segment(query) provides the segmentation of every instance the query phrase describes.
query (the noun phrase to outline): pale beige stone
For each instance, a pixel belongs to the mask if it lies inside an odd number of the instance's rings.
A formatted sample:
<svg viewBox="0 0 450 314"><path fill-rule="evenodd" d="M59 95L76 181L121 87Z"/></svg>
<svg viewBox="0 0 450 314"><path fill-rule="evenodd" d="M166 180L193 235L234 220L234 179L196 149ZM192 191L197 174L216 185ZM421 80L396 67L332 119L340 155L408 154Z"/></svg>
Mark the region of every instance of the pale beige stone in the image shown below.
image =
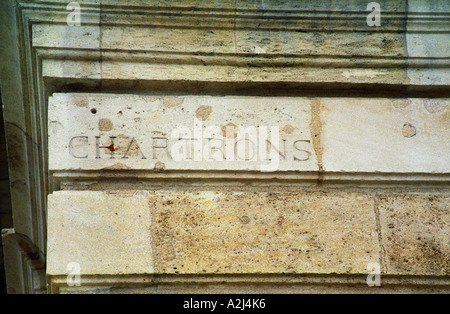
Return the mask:
<svg viewBox="0 0 450 314"><path fill-rule="evenodd" d="M83 275L129 274L140 273L153 273L154 269L153 265L152 242L150 230L151 224L151 217L147 198L139 195L127 197L112 195L102 192L55 192L48 197L48 230L47 275L68 275L68 263L78 263Z"/></svg>
<svg viewBox="0 0 450 314"><path fill-rule="evenodd" d="M323 167L326 172L355 172L418 173L447 174L450 170L450 143L449 112L443 104L440 111L431 113L428 100L422 99L409 99L410 103L399 104L398 100L381 98L325 98L319 100L321 104L322 137L323 153ZM440 99L441 103L448 103L448 99Z"/></svg>
<svg viewBox="0 0 450 314"><path fill-rule="evenodd" d="M309 127L311 116L307 98L271 97L219 97L197 96L163 97L126 95L55 94L49 100L49 154L50 170L86 170L117 169L118 164L133 170L198 170L295 171L309 172L318 170ZM233 135L227 134L227 129L230 125L234 126ZM281 132L286 125L290 125L289 132ZM270 157L270 151L276 155L277 159ZM199 150L194 146L199 144Z"/></svg>
<svg viewBox="0 0 450 314"><path fill-rule="evenodd" d="M363 1L195 0L157 0L78 0L82 7L82 25L76 28L66 25L66 0L6 1L1 1L0 16L4 26L0 35L5 49L1 49L2 71L1 85L7 132L14 222L18 235L26 235L44 256L47 236L45 197L50 185L47 179L48 150L46 129L48 92L62 90L122 92L126 93L161 92L165 95L195 94L224 95L240 93L251 95L296 95L306 88L309 92L356 93L387 94L385 89L434 97L445 95L450 81L448 68L449 44L448 1L392 0L382 2L382 26L371 28L366 24L367 2ZM329 112L317 101L308 123L300 128L294 123L280 125L286 135L308 128L315 161L309 169L301 167L299 171L315 171L309 178L322 185L335 174L339 184L367 180L380 176L388 183L400 179L399 185L423 175L436 195L449 193L436 187L448 186L448 105L423 99L399 102L395 99L384 99L382 103L393 102L393 108L367 99L355 98L351 106ZM428 199L424 196L387 196L387 200L368 197L350 193L346 185L340 185L335 194L283 195L306 201L312 216L306 219L313 229L319 224L328 226L338 213L363 219L355 209L346 207L340 197L367 213L369 204L381 212L381 223L377 224L377 231L399 225L398 235L378 232L381 256L395 256L394 260L382 264L393 275L379 291L448 291L446 238L448 205L445 198ZM121 276L116 273L123 265L105 275L91 265L91 271L100 273L88 277L94 290L123 284L123 290L142 284L147 292L190 292L194 291L219 292L228 284L228 291L241 292L252 291L265 292L320 291L327 283L329 288L321 291L368 291L362 276L338 276L328 273L307 278L284 276L269 280L265 273L245 280L240 277L203 277L197 273L184 277ZM181 178L167 160L158 160L153 164L137 167L119 162L92 169L82 164L50 169L51 176L65 176L66 186L80 180L98 180L124 190L117 200L121 204L134 182L121 179L135 175L138 182L149 171L158 172L159 178ZM229 220L233 232L244 236L257 247L259 239L271 249L269 236L246 234L245 230L256 231L254 216L266 225L274 224L275 213L262 209L268 216L260 217L257 210L239 216L240 230ZM195 176L189 171L182 173L185 178L228 185L230 178L238 180L241 186L251 181L234 166L216 176L202 168ZM201 210L193 211L189 205L181 206L183 211L192 214L187 222L175 215L166 219L177 240L188 238L183 228L203 226L196 215L213 206L204 203ZM327 228L319 238L339 248L348 244L336 243L332 235L351 229L347 238L352 239L354 227L344 220L339 229ZM24 271L24 263L14 258L8 264L18 279L11 282L24 286L24 291L33 291L33 286L21 279L31 272ZM79 235L80 243L110 234L105 226L117 220L106 217L98 230ZM200 228L204 237L197 245L215 248L220 267L228 262L206 230ZM171 197L192 204L212 198L208 191L197 195L192 192ZM323 199L322 205L331 207L328 218L312 212L314 205L309 197ZM212 222L220 209L215 209L203 220L236 243L244 245ZM280 179L299 179L291 174L264 175L268 185L280 185ZM49 136L64 134L65 124L53 119L49 124ZM160 256L170 258L187 244L182 242L172 250L168 244ZM59 200L60 214L75 201L68 194ZM86 217L96 213L96 199L103 199L100 193L89 202L85 196L83 202L95 208ZM317 252L316 266L321 264L331 251ZM212 120L214 112L199 110L200 119ZM75 105L88 111L93 109L89 102L81 101ZM134 143L129 147L130 153L140 156L140 148ZM207 257L201 265L212 271L211 257ZM123 151L123 145L114 146L102 153ZM405 256L413 256L414 265L403 265ZM155 196L153 200L158 212L163 210L159 198ZM298 227L285 222L286 230L295 233ZM183 108L179 102L169 102L169 109ZM195 253L188 250L183 259L192 261ZM415 234L425 235L427 245L416 239ZM241 194L243 204L247 198L258 204L249 194ZM273 251L264 251L266 257L279 258ZM56 239L60 235L52 229L48 239ZM64 257L66 246L63 242L58 253ZM133 117L134 123L149 123L144 119ZM305 267L294 268L299 271L311 271L307 262ZM49 276L49 283L66 279ZM104 244L105 249L99 255L108 254L111 248ZM280 265L289 266L289 261L281 258ZM419 185L416 190L423 194L426 187ZM247 257L254 257L259 251L249 251ZM233 203L234 208L247 209L239 203ZM228 194L224 193L219 199L221 205ZM434 214L433 203L438 207L439 214ZM65 233L59 242L71 238ZM163 101L148 97L150 103ZM322 269L334 272L329 264ZM362 269L359 263L351 269ZM99 128L97 120L92 127Z"/></svg>
<svg viewBox="0 0 450 314"><path fill-rule="evenodd" d="M364 195L352 194L342 195L336 194L245 192L205 192L157 192L151 198L153 220L152 233L155 262L155 271L163 273L342 273L364 273L369 262L379 262L379 253L375 219L372 201Z"/></svg>
<svg viewBox="0 0 450 314"><path fill-rule="evenodd" d="M380 258L373 201L362 194L334 194L283 192L229 192L201 191L197 192L167 191L146 192L118 191L114 193L87 191L59 191L49 196L49 238L47 271L49 275L67 275L67 265L72 262L79 263L83 274L115 274L178 273L182 274L221 273L364 273L369 262L378 262Z"/></svg>

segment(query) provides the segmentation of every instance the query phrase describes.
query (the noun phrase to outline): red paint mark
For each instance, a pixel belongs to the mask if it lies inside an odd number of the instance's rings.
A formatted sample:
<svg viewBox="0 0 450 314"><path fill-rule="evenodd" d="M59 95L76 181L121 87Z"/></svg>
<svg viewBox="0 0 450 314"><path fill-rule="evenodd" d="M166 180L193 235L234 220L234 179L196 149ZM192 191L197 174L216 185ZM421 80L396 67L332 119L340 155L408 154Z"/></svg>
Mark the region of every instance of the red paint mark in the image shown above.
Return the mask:
<svg viewBox="0 0 450 314"><path fill-rule="evenodd" d="M114 147L114 144L111 144L111 145L107 147L111 152L113 152L119 149L121 147Z"/></svg>

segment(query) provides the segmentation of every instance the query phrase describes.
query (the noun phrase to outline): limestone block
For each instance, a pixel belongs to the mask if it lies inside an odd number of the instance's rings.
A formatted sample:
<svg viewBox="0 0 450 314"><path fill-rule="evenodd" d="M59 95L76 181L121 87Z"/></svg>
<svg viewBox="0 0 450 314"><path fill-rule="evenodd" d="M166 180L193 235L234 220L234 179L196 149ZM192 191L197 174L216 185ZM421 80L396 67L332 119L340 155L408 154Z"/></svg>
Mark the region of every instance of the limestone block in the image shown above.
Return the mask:
<svg viewBox="0 0 450 314"><path fill-rule="evenodd" d="M304 89L308 84L321 83L325 87L334 87L338 84L377 84L396 85L409 83L407 45L404 34L407 15L406 1L390 1L383 3L383 25L375 28L367 26L367 3L363 1L324 2L270 1L233 2L183 1L174 6L162 1L145 1L146 6L140 1L114 2L115 7L103 2L100 10L82 10L82 27L72 27L65 25L64 20L55 18L51 23L35 23L32 30L32 43L34 48L69 50L78 57L70 60L52 58L43 60L44 76L59 78L104 79L107 85L109 80L118 80L161 81L188 81L217 83L228 82L238 89L242 87L233 84L269 83L278 87L291 84ZM434 22L432 18L426 16L419 30ZM411 60L412 65L426 61L421 54L417 59ZM420 85L423 81L411 79L411 83Z"/></svg>
<svg viewBox="0 0 450 314"><path fill-rule="evenodd" d="M67 275L67 264L73 262L79 263L82 274L139 274L264 273L364 273L369 262L379 262L380 254L372 199L362 194L334 194L283 192L231 192L209 191L192 192L174 191L111 191L107 192L85 191L59 191L49 195L49 237L47 271L49 275Z"/></svg>
<svg viewBox="0 0 450 314"><path fill-rule="evenodd" d="M376 172L395 173L437 173L447 174L450 170L450 151L449 104L448 99L390 99L331 98L316 100L321 112L323 155L323 167L325 172L364 172L372 173Z"/></svg>
<svg viewBox="0 0 450 314"><path fill-rule="evenodd" d="M50 171L102 170L135 170L172 173L176 171L230 170L235 171L269 171L307 173L322 171L326 174L341 173L378 173L446 175L449 171L450 159L450 142L446 139L450 137L448 99L392 98L344 98L270 97L153 96L90 94L56 94L50 98L49 113L49 149ZM256 133L246 133L245 127L253 128ZM279 134L272 132L274 126Z"/></svg>
<svg viewBox="0 0 450 314"><path fill-rule="evenodd" d="M383 242L382 246L385 251L386 257L385 261L388 274L412 274L417 275L424 274L446 276L450 275L450 199L447 195L417 194L415 195L380 195L376 202L379 209Z"/></svg>
<svg viewBox="0 0 450 314"><path fill-rule="evenodd" d="M47 274L52 275L68 274L68 266L71 262L80 264L82 274L93 274L97 275L108 274L151 273L154 271L150 227L152 226L148 200L142 196L126 197L118 197L100 192L57 192L48 196L48 238L47 261Z"/></svg>
<svg viewBox="0 0 450 314"><path fill-rule="evenodd" d="M166 97L125 95L56 94L50 98L49 113L49 166L51 170L148 170L152 171L199 170L274 171L295 171L310 172L318 170L317 161L312 144L310 129L311 118L309 103L306 98L230 97L210 97L206 96Z"/></svg>
<svg viewBox="0 0 450 314"><path fill-rule="evenodd" d="M364 273L369 262L379 260L379 254L375 220L372 201L363 195L318 194L251 192L158 192L153 196L152 209L153 220L152 237L154 241L153 248L155 260L155 270L162 273L337 273Z"/></svg>

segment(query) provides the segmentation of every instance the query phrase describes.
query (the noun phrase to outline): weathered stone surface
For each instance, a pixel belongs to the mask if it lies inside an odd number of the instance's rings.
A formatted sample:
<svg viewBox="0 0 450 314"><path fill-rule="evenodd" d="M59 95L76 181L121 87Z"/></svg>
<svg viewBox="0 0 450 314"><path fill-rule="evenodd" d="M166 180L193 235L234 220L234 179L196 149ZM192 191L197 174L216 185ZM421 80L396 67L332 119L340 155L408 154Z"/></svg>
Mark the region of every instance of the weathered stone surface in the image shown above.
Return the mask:
<svg viewBox="0 0 450 314"><path fill-rule="evenodd" d="M410 274L419 275L424 274L446 276L450 275L450 199L448 195L417 194L415 195L380 195L377 199L376 203L380 213L382 236L382 246L386 253L385 261L388 274Z"/></svg>
<svg viewBox="0 0 450 314"><path fill-rule="evenodd" d="M11 177L11 194L17 235L27 236L45 257L47 219L46 196L50 185L47 179L47 95L54 91L89 91L136 94L140 93L226 95L292 95L365 94L367 89L371 95L405 94L409 97L446 97L449 83L449 1L389 0L382 3L382 26L370 27L366 22L368 1L358 0L333 1L253 0L246 1L166 0L78 0L82 7L82 24L78 27L67 26L67 0L0 0L0 15L4 25L1 32L1 84L4 103ZM54 223L69 220L75 228L55 226L48 230L51 244L61 249L51 252L54 279L64 282L65 260L81 257L94 287L147 285L149 277L120 276L131 272L125 265L135 265L136 251L153 249L145 259L155 262L152 269L139 264L134 271L170 273L155 279L156 286L147 286L147 291L214 291L220 291L225 280L231 292L251 286L250 291L279 292L293 291L292 286L320 288L319 280L328 281L333 291L356 290L362 277L351 277L366 267L355 257L369 247L364 257L381 257L382 264L395 280L387 281L387 290L408 291L419 287L428 292L448 288L448 222L447 189L428 196L387 194L386 198L351 192L343 184L332 194L279 193L281 199L259 192L176 192L129 196L130 191L149 171L166 178L194 176L161 160L157 160L149 167L119 163L97 168L80 161L80 165L49 169L64 176L66 187L85 179L89 188L120 185L121 195L112 196L106 192L59 192L51 196L50 205L58 209ZM381 99L354 98L349 107L317 98L304 101L306 121L312 157L310 167L295 170L316 172L306 179L322 184L336 177L338 182L372 179L380 174L386 182L399 177L400 185L417 176L439 180L440 187L448 183L448 115L446 101L434 99ZM251 273L248 281L232 277L201 277L198 272L237 269L232 258L241 263L245 272L287 269L299 277L281 276L266 284L267 276ZM246 164L240 168L232 165L233 176L219 169L221 177L214 177L211 169L198 168L197 179L230 186L229 182L255 187L246 172L253 169ZM14 277L10 282L23 286L20 291L33 291L33 286L22 280L28 273L23 262L13 256L8 264ZM91 126L106 136L122 125L108 117L101 117ZM217 112L203 103L189 112L207 125ZM127 229L123 222L133 222L135 211L151 212L146 223ZM123 221L110 216L111 201L130 211ZM159 103L175 113L180 108L179 97L167 97ZM284 186L288 174L265 176L267 185ZM220 247L216 234L243 250L227 253L233 247ZM239 209L246 212L238 222L222 213L220 206L233 214ZM50 164L69 162L64 154L50 155ZM295 135L297 125L291 123L279 127L286 134ZM313 247L309 252L290 250L289 243ZM318 280L313 273L303 282L301 272L315 272L324 270ZM301 200L307 208L296 215L293 211ZM58 133L61 126L54 120L48 131ZM317 235L315 242L302 233L304 228ZM378 256L369 248L376 237ZM222 218L233 233L214 221ZM120 240L132 244L129 250L118 245ZM280 213L294 220L277 222ZM124 235L137 230L143 233L124 239ZM101 148L101 159L109 157L107 148ZM192 265L198 256L205 257L196 268ZM109 254L117 264L99 258ZM89 103L80 101L80 108L90 110ZM141 244L142 234L149 235L150 241ZM372 220L377 221L375 235L368 232L374 228ZM197 287L186 284L197 277ZM316 208L326 207L322 214L314 212ZM222 126L236 126L235 122L227 121ZM292 257L297 257L304 265L296 264ZM55 150L67 148L60 142ZM124 148L111 147L116 154ZM97 257L90 253L99 246ZM424 186L417 186L419 193L424 193ZM283 243L280 234L292 242ZM273 203L283 209L274 211ZM335 268L341 277L334 278ZM246 247L242 237L252 245Z"/></svg>
<svg viewBox="0 0 450 314"><path fill-rule="evenodd" d="M157 171L178 170L261 170L266 167L273 171L291 171L308 172L322 170L326 173L414 173L445 174L449 172L450 158L450 143L444 139L450 136L448 99L331 98L281 97L167 97L128 95L117 96L77 94L56 94L51 98L49 118L50 154L50 170L144 170ZM240 127L254 127L257 136L266 134L266 141L274 142L268 130L275 126L279 132L279 144L275 146L248 134ZM279 160L269 161L268 150L275 153Z"/></svg>
<svg viewBox="0 0 450 314"><path fill-rule="evenodd" d="M49 222L48 275L64 275L69 262L79 262L83 274L162 273L166 274L241 273L365 273L368 262L378 262L380 258L373 201L363 194L350 194L346 195L313 193L224 192L204 191L200 192L148 191L127 192L59 191L49 196Z"/></svg>
<svg viewBox="0 0 450 314"><path fill-rule="evenodd" d="M316 194L251 192L184 192L157 192L152 198L153 202L152 214L153 218L152 234L155 260L155 271L163 273L331 273L364 273L368 263L379 259L374 212L371 200L363 195Z"/></svg>
<svg viewBox="0 0 450 314"><path fill-rule="evenodd" d="M119 197L100 192L56 192L48 197L48 226L47 275L61 275L68 274L68 263L79 263L82 274L94 274L98 275L117 274L152 273L154 270L153 265L152 242L150 228L152 224L149 208L148 199L138 195L131 197Z"/></svg>
<svg viewBox="0 0 450 314"><path fill-rule="evenodd" d="M26 235L16 233L14 229L3 229L1 234L2 238L3 250L5 259L5 263L7 287L7 292L10 294L24 294L28 293L35 294L45 293L46 287L45 264L39 254L39 250L30 240Z"/></svg>
<svg viewBox="0 0 450 314"><path fill-rule="evenodd" d="M350 98L322 98L315 101L320 108L322 125L323 167L326 172L359 172L416 173L440 173L445 174L450 172L450 130L449 126L450 120L449 103L447 99L386 99L376 98L372 99Z"/></svg>
<svg viewBox="0 0 450 314"><path fill-rule="evenodd" d="M50 170L114 170L153 170L157 171L190 170L304 171L318 171L317 162L311 142L310 125L311 118L307 99L282 97L278 98L250 97L164 97L129 95L56 94L50 98L49 113L49 148Z"/></svg>
<svg viewBox="0 0 450 314"><path fill-rule="evenodd" d="M397 294L440 293L448 294L450 281L445 277L429 279L418 277L383 276L382 287L368 287L363 276L316 275L294 274L270 275L264 274L258 275L252 274L246 275L236 274L212 276L204 275L176 275L137 276L130 278L123 278L117 277L113 278L91 278L83 281L83 285L79 287L67 287L63 279L52 278L51 284L53 288L52 292L61 294L70 293L117 294L170 294L174 293L193 294L203 293L210 294L293 294L314 293L323 294L334 293L343 294L347 293L358 294L364 294L393 293ZM111 285L105 286L104 281L109 281Z"/></svg>
<svg viewBox="0 0 450 314"><path fill-rule="evenodd" d="M439 32L449 24L445 22L439 22L430 28L431 23L422 23L417 19L407 19L406 28L406 41L407 55L411 58L429 58L430 65L428 68L412 67L408 67L408 83L413 85L418 84L431 86L436 85L444 86L450 84L450 74L447 67L443 67L439 66L441 60L450 58L450 43L448 34L444 32ZM428 12L450 12L450 3L445 1L427 1L413 0L408 2L408 7L410 12L417 12L423 21ZM425 26L430 32L422 32L417 31Z"/></svg>
<svg viewBox="0 0 450 314"><path fill-rule="evenodd" d="M105 80L102 85L109 84L108 80L138 80L137 85L153 80L176 81L247 83L280 83L320 83L331 86L338 84L380 84L395 85L412 83L420 86L427 78L409 79L407 66L417 71L416 64L425 60L408 62L407 44L404 36L406 20L415 18L409 15L406 1L389 1L383 3L383 23L378 27L367 26L367 1L328 2L324 3L285 1L232 2L184 1L175 5L149 0L144 5L141 1L121 3L114 1L115 8L103 2L101 10L84 12L82 21L89 22L81 27L72 27L65 25L59 16L52 19L52 23L40 23L33 26L32 45L38 47L76 50L81 49L96 49L90 52L91 57L103 59L101 64L88 58L72 60L48 59L43 60L43 71L45 76L57 78L76 77ZM420 31L428 30L430 23L435 30L434 20L427 15L420 19ZM127 13L134 6L139 6L139 12Z"/></svg>

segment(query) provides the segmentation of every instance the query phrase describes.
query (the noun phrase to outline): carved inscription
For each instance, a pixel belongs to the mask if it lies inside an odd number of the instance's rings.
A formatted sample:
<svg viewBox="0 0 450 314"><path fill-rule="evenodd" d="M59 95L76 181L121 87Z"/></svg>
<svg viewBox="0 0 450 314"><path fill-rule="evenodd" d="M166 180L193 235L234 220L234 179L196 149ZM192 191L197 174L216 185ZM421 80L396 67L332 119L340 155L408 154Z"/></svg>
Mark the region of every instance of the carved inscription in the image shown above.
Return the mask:
<svg viewBox="0 0 450 314"><path fill-rule="evenodd" d="M297 98L231 97L163 97L115 95L57 94L50 98L49 126L50 142L50 162L52 170L68 170L73 169L90 170L110 168L119 163L128 169L143 170L202 170L261 171L265 172L282 171L317 171L317 159L314 153L309 127L311 120L308 102ZM89 105L79 107L80 102Z"/></svg>

